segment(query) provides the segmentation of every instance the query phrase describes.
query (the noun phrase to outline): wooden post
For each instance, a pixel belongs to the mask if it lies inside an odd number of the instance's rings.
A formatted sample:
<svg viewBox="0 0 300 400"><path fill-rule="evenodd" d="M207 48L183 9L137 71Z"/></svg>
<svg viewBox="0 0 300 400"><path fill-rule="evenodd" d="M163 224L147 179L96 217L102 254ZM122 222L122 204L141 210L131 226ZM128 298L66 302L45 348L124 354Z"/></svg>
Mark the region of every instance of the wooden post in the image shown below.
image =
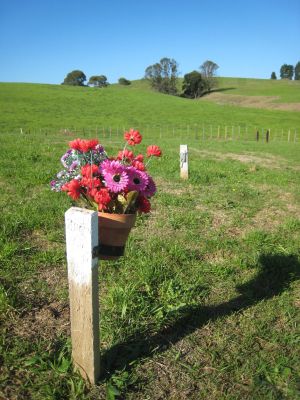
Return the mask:
<svg viewBox="0 0 300 400"><path fill-rule="evenodd" d="M72 344L72 356L75 367L78 368L82 376L93 384L98 380L100 373L100 350L99 327L99 305L98 282L98 258L93 256L93 250L98 244L98 213L94 211L75 207L71 207L65 214L66 242L70 305L71 334Z"/></svg>
<svg viewBox="0 0 300 400"><path fill-rule="evenodd" d="M290 129L288 132L288 142L290 142Z"/></svg>
<svg viewBox="0 0 300 400"><path fill-rule="evenodd" d="M183 179L188 179L188 150L187 145L180 145L180 177Z"/></svg>

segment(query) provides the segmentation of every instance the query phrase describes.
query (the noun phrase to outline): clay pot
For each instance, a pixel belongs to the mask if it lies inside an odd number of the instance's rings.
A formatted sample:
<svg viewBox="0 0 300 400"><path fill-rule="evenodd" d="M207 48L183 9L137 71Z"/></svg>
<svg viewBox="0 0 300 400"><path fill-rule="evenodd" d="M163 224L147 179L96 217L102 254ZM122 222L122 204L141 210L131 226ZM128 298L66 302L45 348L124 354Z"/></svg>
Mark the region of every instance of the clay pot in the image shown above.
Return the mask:
<svg viewBox="0 0 300 400"><path fill-rule="evenodd" d="M104 260L114 260L124 255L125 245L132 227L134 226L136 218L136 214L113 214L98 212L98 223L99 245L99 252L98 258Z"/></svg>

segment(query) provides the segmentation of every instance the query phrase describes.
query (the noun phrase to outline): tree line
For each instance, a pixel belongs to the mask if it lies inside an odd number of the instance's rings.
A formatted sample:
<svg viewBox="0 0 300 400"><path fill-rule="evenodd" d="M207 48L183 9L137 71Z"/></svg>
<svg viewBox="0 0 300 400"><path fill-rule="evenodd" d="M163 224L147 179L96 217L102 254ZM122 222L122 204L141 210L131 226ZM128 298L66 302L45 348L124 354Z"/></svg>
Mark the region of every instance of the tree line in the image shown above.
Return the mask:
<svg viewBox="0 0 300 400"><path fill-rule="evenodd" d="M87 83L87 85L85 83L87 80L86 76L83 71L79 70L74 70L70 72L69 72L62 83L62 85L80 86L90 86L102 88L102 87L106 87L110 84L109 83L106 76L104 75L94 75L90 77ZM123 77L122 77L118 79L119 84L126 85L130 85L131 83L130 81Z"/></svg>
<svg viewBox="0 0 300 400"><path fill-rule="evenodd" d="M300 61L294 66L290 64L283 64L280 69L280 77L281 79L285 79L292 80L292 79L296 80L300 80ZM271 79L277 79L276 73L273 71L271 74Z"/></svg>
<svg viewBox="0 0 300 400"><path fill-rule="evenodd" d="M189 98L197 98L211 91L211 90L218 85L215 77L218 65L212 61L208 60L203 63L199 68L199 71L194 70L189 73L185 74L183 80L181 89L179 86L178 75L178 64L176 60L165 57L158 62L147 67L145 71L144 78L145 80L149 81L152 88L162 93L173 95L178 95L181 91L181 96ZM69 72L62 83L63 85L80 86L86 86L85 82L87 81L86 75L80 70L74 70ZM92 75L86 85L101 88L107 87L109 83L105 75ZM119 85L131 85L130 81L123 77L118 80Z"/></svg>

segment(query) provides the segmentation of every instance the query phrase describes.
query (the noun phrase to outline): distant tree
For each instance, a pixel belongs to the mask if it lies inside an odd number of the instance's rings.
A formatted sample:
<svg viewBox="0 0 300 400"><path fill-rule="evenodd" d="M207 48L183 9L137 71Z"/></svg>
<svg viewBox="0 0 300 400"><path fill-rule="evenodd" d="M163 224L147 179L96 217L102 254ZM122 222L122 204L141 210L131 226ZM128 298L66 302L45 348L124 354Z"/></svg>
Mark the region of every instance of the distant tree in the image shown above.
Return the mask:
<svg viewBox="0 0 300 400"><path fill-rule="evenodd" d="M89 80L88 84L95 87L104 87L108 86L109 82L108 84L107 77L105 75L101 75L99 76L91 76Z"/></svg>
<svg viewBox="0 0 300 400"><path fill-rule="evenodd" d="M271 79L276 80L277 78L276 74L277 73L273 72L271 74Z"/></svg>
<svg viewBox="0 0 300 400"><path fill-rule="evenodd" d="M215 87L217 86L216 73L216 72L219 67L217 64L212 61L208 60L207 60L199 67L200 69L201 74L206 86L206 91L209 92Z"/></svg>
<svg viewBox="0 0 300 400"><path fill-rule="evenodd" d="M294 69L294 79L296 80L300 80L300 60L296 65Z"/></svg>
<svg viewBox="0 0 300 400"><path fill-rule="evenodd" d="M184 97L193 98L197 98L201 96L206 90L206 86L201 74L197 71L193 71L184 75L183 86L182 85L183 91L183 95Z"/></svg>
<svg viewBox="0 0 300 400"><path fill-rule="evenodd" d="M121 85L130 85L131 83L131 81L126 79L127 78L122 77L120 79L119 77L118 83Z"/></svg>
<svg viewBox="0 0 300 400"><path fill-rule="evenodd" d="M294 66L285 64L281 66L280 71L280 75L281 79L292 79L294 74Z"/></svg>
<svg viewBox="0 0 300 400"><path fill-rule="evenodd" d="M159 63L156 63L147 67L145 71L145 79L149 80L153 88L163 93L171 94L173 95L177 94L178 67L178 63L173 59L172 59L166 57L161 59Z"/></svg>
<svg viewBox="0 0 300 400"><path fill-rule="evenodd" d="M67 75L62 84L64 85L83 86L84 86L84 82L86 81L86 77L84 73L82 71L78 70L74 70L67 74Z"/></svg>

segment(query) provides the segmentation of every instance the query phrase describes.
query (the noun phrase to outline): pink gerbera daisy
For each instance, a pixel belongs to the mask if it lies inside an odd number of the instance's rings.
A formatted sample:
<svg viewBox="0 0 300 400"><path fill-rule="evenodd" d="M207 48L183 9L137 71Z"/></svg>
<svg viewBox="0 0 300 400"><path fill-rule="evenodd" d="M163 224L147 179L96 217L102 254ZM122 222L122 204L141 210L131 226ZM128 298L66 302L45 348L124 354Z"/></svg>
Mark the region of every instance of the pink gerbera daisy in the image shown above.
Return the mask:
<svg viewBox="0 0 300 400"><path fill-rule="evenodd" d="M127 170L129 179L128 186L128 190L131 191L135 191L142 192L146 189L148 182L148 175L144 172L140 171L133 167L128 167Z"/></svg>
<svg viewBox="0 0 300 400"><path fill-rule="evenodd" d="M124 167L119 161L111 160L105 160L101 165L101 172L103 175L107 188L112 192L117 193L122 191L127 188L128 183L129 179Z"/></svg>
<svg viewBox="0 0 300 400"><path fill-rule="evenodd" d="M147 175L148 179L148 181L147 185L145 189L142 193L143 196L148 197L152 197L156 192L156 186L151 176Z"/></svg>

